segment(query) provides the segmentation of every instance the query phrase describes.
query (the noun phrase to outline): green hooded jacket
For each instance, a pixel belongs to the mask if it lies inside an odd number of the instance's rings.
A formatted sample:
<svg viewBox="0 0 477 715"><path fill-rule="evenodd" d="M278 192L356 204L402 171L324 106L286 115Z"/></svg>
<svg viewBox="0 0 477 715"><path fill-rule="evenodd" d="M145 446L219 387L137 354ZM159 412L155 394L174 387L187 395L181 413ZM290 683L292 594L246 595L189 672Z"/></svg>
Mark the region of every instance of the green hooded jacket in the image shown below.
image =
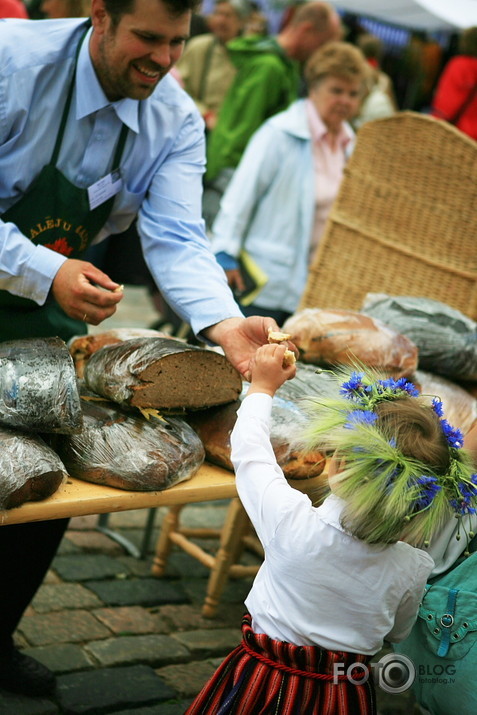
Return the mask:
<svg viewBox="0 0 477 715"><path fill-rule="evenodd" d="M231 40L227 46L231 59L238 71L221 107L216 126L210 134L207 143L207 165L206 180L213 180L225 168L237 166L249 139L267 118L287 108L298 97L299 77L298 64L287 56L273 37L252 36Z"/></svg>

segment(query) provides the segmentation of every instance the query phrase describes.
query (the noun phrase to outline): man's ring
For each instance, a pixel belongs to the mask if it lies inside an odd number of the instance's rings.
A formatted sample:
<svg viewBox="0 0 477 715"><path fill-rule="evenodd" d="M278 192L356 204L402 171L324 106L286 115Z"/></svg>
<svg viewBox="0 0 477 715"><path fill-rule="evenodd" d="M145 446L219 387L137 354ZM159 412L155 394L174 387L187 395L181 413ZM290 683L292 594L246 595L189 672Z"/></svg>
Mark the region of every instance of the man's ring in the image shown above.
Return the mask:
<svg viewBox="0 0 477 715"><path fill-rule="evenodd" d="M85 313L83 317L83 322L87 322L88 317L86 313Z"/></svg>

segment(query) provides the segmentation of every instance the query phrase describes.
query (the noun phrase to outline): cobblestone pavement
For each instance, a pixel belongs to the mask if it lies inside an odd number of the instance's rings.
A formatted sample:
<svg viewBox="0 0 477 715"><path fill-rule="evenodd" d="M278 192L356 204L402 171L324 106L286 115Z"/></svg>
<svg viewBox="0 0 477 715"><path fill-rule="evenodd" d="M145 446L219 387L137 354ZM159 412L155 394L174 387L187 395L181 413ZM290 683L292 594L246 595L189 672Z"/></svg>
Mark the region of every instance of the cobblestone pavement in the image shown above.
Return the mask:
<svg viewBox="0 0 477 715"><path fill-rule="evenodd" d="M166 508L156 509L153 534L145 559L130 556L122 545L98 529L98 516L79 517L73 519L46 579L21 622L16 635L17 644L58 674L58 686L55 698L28 698L0 692L0 715L49 715L56 713L95 715L106 713L146 715L182 715L188 704L227 653L239 643L243 600L252 582L248 578L227 582L216 619L205 619L200 614L210 571L178 548L171 553L164 578L151 577L151 564L158 530ZM144 544L144 531L148 509L111 514L107 526L114 533L124 537L141 551ZM183 509L181 521L183 526L220 528L225 516L227 501L188 505ZM380 715L398 715L412 712L412 698L409 693L390 695L377 690ZM218 545L217 540L200 541L214 553ZM242 563L256 563L256 555L246 552Z"/></svg>
<svg viewBox="0 0 477 715"><path fill-rule="evenodd" d="M251 579L228 581L216 619L205 619L200 615L209 573L207 568L180 550L172 550L165 576L159 579L151 576L151 564L158 531L166 508L155 511L153 535L143 559L132 556L111 536L98 529L98 516L90 516L73 519L47 577L21 622L16 635L17 645L58 673L58 686L55 698L27 698L0 691L0 715L51 715L57 713L73 715L100 715L107 713L145 715L181 715L222 659L239 641L243 600L251 585ZM102 327L148 326L156 317L142 289L127 289L125 303L115 317ZM147 509L110 514L107 526L114 534L124 537L139 550L143 549ZM182 512L181 525L220 528L225 516L227 501L188 505ZM399 715L413 712L413 702L411 694L390 695L378 690L379 715ZM202 541L214 553L218 546L216 540ZM245 552L244 563L253 563L257 556Z"/></svg>

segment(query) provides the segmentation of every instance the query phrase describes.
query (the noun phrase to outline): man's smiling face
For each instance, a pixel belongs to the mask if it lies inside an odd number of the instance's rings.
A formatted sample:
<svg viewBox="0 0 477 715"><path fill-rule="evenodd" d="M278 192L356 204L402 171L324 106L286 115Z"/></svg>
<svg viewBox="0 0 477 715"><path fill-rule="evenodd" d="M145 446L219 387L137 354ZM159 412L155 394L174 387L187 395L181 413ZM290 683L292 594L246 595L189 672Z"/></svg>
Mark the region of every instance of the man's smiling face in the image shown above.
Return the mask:
<svg viewBox="0 0 477 715"><path fill-rule="evenodd" d="M141 100L150 96L159 82L172 67L181 55L185 41L189 35L191 12L187 11L178 15L171 13L168 7L160 0L135 0L132 12L123 15L116 26L105 10L102 0L93 0L92 6L93 32L90 45L91 56L97 76L108 99L115 101L125 97Z"/></svg>

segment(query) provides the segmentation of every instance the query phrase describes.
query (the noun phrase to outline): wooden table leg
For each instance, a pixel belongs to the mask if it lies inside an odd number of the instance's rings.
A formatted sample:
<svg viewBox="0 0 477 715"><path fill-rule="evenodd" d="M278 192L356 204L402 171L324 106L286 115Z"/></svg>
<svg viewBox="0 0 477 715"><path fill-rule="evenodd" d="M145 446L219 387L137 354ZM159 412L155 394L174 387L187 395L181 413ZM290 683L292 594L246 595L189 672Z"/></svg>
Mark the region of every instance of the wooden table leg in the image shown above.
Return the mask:
<svg viewBox="0 0 477 715"><path fill-rule="evenodd" d="M220 546L216 555L209 579L207 593L202 611L202 615L206 617L214 617L224 587L229 576L231 567L238 561L243 547L243 538L251 528L250 521L239 499L235 498L231 500L224 525L221 533Z"/></svg>
<svg viewBox="0 0 477 715"><path fill-rule="evenodd" d="M169 509L163 521L157 542L151 570L154 576L161 576L163 575L172 546L172 542L170 537L171 533L177 531L179 523L180 512L185 505L172 505Z"/></svg>

